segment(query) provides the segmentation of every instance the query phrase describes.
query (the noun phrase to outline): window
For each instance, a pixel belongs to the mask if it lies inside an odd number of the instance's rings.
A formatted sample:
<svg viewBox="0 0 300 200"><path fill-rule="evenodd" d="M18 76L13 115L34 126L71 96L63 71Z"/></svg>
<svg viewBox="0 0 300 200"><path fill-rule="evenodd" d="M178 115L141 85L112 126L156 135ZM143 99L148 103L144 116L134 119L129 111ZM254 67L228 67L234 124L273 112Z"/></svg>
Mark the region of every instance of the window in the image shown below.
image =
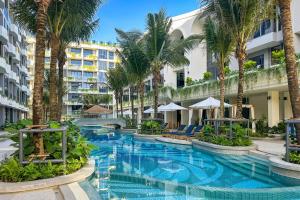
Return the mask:
<svg viewBox="0 0 300 200"><path fill-rule="evenodd" d="M110 51L109 52L109 58L110 60L114 60L114 52Z"/></svg>
<svg viewBox="0 0 300 200"><path fill-rule="evenodd" d="M114 68L114 62L109 62L109 68Z"/></svg>
<svg viewBox="0 0 300 200"><path fill-rule="evenodd" d="M272 24L271 20L266 20L260 25L259 29L255 32L254 37L255 38L256 38L271 32L273 31L272 28Z"/></svg>
<svg viewBox="0 0 300 200"><path fill-rule="evenodd" d="M92 78L93 77L93 73L91 72L83 72L83 79L86 80L89 78Z"/></svg>
<svg viewBox="0 0 300 200"><path fill-rule="evenodd" d="M91 61L84 60L84 65L89 66L93 66L95 64L93 63L95 62Z"/></svg>
<svg viewBox="0 0 300 200"><path fill-rule="evenodd" d="M81 78L82 74L80 71L70 71L69 75L72 77L77 78Z"/></svg>
<svg viewBox="0 0 300 200"><path fill-rule="evenodd" d="M107 50L100 49L99 52L99 58L102 59L107 59Z"/></svg>
<svg viewBox="0 0 300 200"><path fill-rule="evenodd" d="M261 55L260 55L253 57L249 58L249 60L252 60L256 62L258 68L264 68L264 54Z"/></svg>
<svg viewBox="0 0 300 200"><path fill-rule="evenodd" d="M99 61L99 67L98 65L99 70L107 70L107 62L105 61Z"/></svg>
<svg viewBox="0 0 300 200"><path fill-rule="evenodd" d="M84 57L86 57L90 55L93 55L94 54L93 50L84 49L83 53Z"/></svg>
<svg viewBox="0 0 300 200"><path fill-rule="evenodd" d="M76 66L81 66L82 65L82 61L80 60L71 60L71 65Z"/></svg>
<svg viewBox="0 0 300 200"><path fill-rule="evenodd" d="M103 86L102 85L99 89L99 92L102 93L107 93L108 92L108 88Z"/></svg>
<svg viewBox="0 0 300 200"><path fill-rule="evenodd" d="M81 54L81 49L79 48L71 48L70 51L71 53L80 54Z"/></svg>
<svg viewBox="0 0 300 200"><path fill-rule="evenodd" d="M50 57L45 57L45 63L50 63Z"/></svg>
<svg viewBox="0 0 300 200"><path fill-rule="evenodd" d="M106 74L103 72L99 72L99 82L104 83L106 83Z"/></svg>

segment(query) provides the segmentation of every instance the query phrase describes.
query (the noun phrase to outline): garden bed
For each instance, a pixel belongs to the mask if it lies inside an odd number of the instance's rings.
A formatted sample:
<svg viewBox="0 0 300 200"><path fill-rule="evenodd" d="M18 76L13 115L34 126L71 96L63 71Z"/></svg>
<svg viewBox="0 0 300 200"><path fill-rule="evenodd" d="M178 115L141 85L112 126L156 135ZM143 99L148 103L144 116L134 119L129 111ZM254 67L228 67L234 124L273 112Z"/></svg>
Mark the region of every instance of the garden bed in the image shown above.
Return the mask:
<svg viewBox="0 0 300 200"><path fill-rule="evenodd" d="M209 151L211 152L224 154L239 155L244 155L249 154L249 151L254 150L256 150L256 145L244 146L227 146L219 145L201 141L194 139L192 142L193 147L203 150Z"/></svg>

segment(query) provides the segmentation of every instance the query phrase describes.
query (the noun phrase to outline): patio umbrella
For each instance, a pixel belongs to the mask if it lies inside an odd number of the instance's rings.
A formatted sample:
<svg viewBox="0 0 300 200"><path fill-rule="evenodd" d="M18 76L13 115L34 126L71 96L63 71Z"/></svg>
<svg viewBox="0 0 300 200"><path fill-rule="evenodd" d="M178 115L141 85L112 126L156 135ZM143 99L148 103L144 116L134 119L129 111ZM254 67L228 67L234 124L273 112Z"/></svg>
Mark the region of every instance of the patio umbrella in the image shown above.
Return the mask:
<svg viewBox="0 0 300 200"><path fill-rule="evenodd" d="M148 108L150 109L145 110L144 113L147 114L154 113L154 109L152 108ZM163 112L163 110L161 109L163 109L165 105L162 105L158 107L158 112Z"/></svg>
<svg viewBox="0 0 300 200"><path fill-rule="evenodd" d="M220 101L212 97L211 97L207 98L207 99L190 106L189 106L190 108L199 109L208 109L219 108L220 106ZM224 103L224 106L227 107L231 107L233 106L227 103Z"/></svg>
<svg viewBox="0 0 300 200"><path fill-rule="evenodd" d="M132 115L132 114L131 110L127 110L123 112L123 115ZM134 114L136 114L135 112Z"/></svg>
<svg viewBox="0 0 300 200"><path fill-rule="evenodd" d="M166 112L171 112L181 110L187 110L187 108L185 108L176 104L171 102L172 103L169 103L168 105L162 106L164 107L159 110ZM173 115L172 117L172 121L171 122L173 126Z"/></svg>

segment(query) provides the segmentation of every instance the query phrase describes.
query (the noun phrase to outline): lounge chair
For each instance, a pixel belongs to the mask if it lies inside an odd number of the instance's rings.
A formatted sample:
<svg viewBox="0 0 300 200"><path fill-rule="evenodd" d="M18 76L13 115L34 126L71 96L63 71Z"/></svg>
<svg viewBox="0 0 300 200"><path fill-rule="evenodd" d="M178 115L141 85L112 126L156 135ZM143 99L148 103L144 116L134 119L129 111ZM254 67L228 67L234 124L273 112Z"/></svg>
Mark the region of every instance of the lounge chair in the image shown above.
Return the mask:
<svg viewBox="0 0 300 200"><path fill-rule="evenodd" d="M195 127L197 128L194 129L193 135L198 134L196 133L201 133L199 132L203 129L203 125L199 125Z"/></svg>
<svg viewBox="0 0 300 200"><path fill-rule="evenodd" d="M176 135L183 136L188 136L193 134L193 130L195 127L195 125L189 125L185 131L177 131Z"/></svg>
<svg viewBox="0 0 300 200"><path fill-rule="evenodd" d="M163 134L173 134L173 135L177 133L178 132L183 131L185 129L186 125L180 125L175 132L173 131L174 132L170 131L163 132Z"/></svg>

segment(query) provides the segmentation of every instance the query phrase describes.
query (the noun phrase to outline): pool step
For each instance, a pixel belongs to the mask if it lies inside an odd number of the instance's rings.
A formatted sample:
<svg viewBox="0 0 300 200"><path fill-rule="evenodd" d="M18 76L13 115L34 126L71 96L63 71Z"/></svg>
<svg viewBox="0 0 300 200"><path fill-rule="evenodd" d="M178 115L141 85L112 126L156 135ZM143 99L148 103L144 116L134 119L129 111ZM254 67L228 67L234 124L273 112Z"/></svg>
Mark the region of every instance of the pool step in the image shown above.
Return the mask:
<svg viewBox="0 0 300 200"><path fill-rule="evenodd" d="M220 158L221 159L217 159L220 163L242 174L246 175L250 177L264 182L269 184L276 185L280 186L280 184L275 181L271 180L269 177L269 168L266 168L260 164L257 163L256 162L254 170L252 167L253 166L248 163L244 162L238 162L238 158L234 160L235 159L229 159L231 160Z"/></svg>

